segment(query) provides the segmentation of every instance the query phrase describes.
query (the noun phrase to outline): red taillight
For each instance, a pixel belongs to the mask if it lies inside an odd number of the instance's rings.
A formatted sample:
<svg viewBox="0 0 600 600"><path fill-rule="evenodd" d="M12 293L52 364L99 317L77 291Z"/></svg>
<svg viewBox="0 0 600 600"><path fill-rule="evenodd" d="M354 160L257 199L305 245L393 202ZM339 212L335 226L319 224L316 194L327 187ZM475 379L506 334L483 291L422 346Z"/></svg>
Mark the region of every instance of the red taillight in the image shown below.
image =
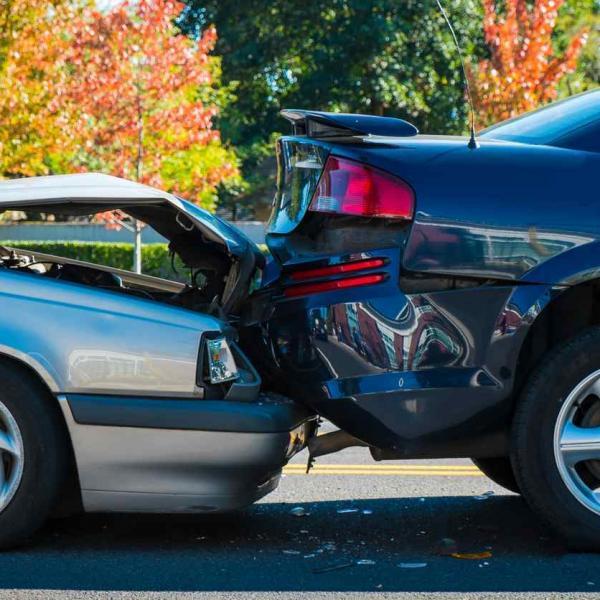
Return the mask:
<svg viewBox="0 0 600 600"><path fill-rule="evenodd" d="M409 185L400 179L369 166L347 159L329 156L309 207L311 211L369 217L380 217L400 219L412 219L414 211L414 194Z"/></svg>
<svg viewBox="0 0 600 600"><path fill-rule="evenodd" d="M369 285L382 282L387 275L381 274L372 274L353 277L332 281L313 283L293 286L285 289L283 294L287 297L295 297L348 288Z"/></svg>
<svg viewBox="0 0 600 600"><path fill-rule="evenodd" d="M346 263L324 267L299 270L291 273L289 278L295 281L302 281L306 280L358 271L377 268L384 266L386 260L379 258L373 259L364 259Z"/></svg>

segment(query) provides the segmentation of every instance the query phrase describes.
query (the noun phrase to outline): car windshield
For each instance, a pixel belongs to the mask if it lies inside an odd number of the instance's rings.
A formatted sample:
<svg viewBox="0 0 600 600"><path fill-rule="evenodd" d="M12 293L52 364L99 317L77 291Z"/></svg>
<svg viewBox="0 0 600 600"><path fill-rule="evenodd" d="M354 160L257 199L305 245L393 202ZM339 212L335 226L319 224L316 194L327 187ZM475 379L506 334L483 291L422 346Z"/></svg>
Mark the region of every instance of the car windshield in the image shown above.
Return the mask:
<svg viewBox="0 0 600 600"><path fill-rule="evenodd" d="M582 127L600 120L600 88L554 103L537 110L500 123L485 130L481 133L481 137L493 139L513 141L532 144L547 144L565 137Z"/></svg>

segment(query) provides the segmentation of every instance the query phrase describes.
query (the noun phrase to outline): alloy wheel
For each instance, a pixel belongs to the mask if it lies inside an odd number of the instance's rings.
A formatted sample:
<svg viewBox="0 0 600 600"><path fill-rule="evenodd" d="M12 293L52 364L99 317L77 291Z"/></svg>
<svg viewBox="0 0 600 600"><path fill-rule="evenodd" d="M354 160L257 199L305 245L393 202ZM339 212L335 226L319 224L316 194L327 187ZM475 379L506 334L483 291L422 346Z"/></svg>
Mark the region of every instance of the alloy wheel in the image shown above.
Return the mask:
<svg viewBox="0 0 600 600"><path fill-rule="evenodd" d="M0 402L0 513L6 508L11 501L20 485L23 473L24 455L24 451L23 442L20 430L16 421L9 410L6 405Z"/></svg>
<svg viewBox="0 0 600 600"><path fill-rule="evenodd" d="M562 406L557 419L554 434L554 453L557 466L562 479L569 490L580 503L600 516L600 369L583 379L569 394Z"/></svg>

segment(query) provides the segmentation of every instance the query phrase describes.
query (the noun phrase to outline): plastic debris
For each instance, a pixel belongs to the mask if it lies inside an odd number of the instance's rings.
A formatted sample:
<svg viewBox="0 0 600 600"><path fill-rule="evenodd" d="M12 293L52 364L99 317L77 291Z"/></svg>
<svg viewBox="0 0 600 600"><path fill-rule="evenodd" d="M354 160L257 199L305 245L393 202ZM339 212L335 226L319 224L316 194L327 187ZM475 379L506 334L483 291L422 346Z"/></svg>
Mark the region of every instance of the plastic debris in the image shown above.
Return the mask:
<svg viewBox="0 0 600 600"><path fill-rule="evenodd" d="M483 494L472 497L476 500L481 501L486 500L495 495L494 491L488 491L484 493Z"/></svg>
<svg viewBox="0 0 600 600"><path fill-rule="evenodd" d="M301 552L296 550L283 550L282 552L283 554L292 555L297 555L301 554Z"/></svg>
<svg viewBox="0 0 600 600"><path fill-rule="evenodd" d="M290 510L290 514L297 517L303 517L308 515L309 514L304 507L298 506L296 507L295 507Z"/></svg>
<svg viewBox="0 0 600 600"><path fill-rule="evenodd" d="M313 569L312 572L315 574L319 574L339 570L347 568L352 566L355 564L352 562L337 562L339 563L334 563Z"/></svg>
<svg viewBox="0 0 600 600"><path fill-rule="evenodd" d="M362 514L365 515L369 515L373 514L373 511L369 509L364 509L363 511L362 509Z"/></svg>
<svg viewBox="0 0 600 600"><path fill-rule="evenodd" d="M428 563L422 562L403 562L398 564L399 567L405 569L415 569L427 567Z"/></svg>
<svg viewBox="0 0 600 600"><path fill-rule="evenodd" d="M488 551L473 553L463 553L455 552L450 554L450 556L457 559L472 560L480 560L490 558L492 557L492 553Z"/></svg>
<svg viewBox="0 0 600 600"><path fill-rule="evenodd" d="M346 514L357 513L358 511L358 509L354 508L347 508L345 509L338 509L337 512L339 514Z"/></svg>
<svg viewBox="0 0 600 600"><path fill-rule="evenodd" d="M303 556L304 559L314 558L317 555L313 553L314 554L308 554Z"/></svg>
<svg viewBox="0 0 600 600"><path fill-rule="evenodd" d="M358 565L372 565L376 564L376 561L369 559L359 559L361 560L357 560L356 563Z"/></svg>

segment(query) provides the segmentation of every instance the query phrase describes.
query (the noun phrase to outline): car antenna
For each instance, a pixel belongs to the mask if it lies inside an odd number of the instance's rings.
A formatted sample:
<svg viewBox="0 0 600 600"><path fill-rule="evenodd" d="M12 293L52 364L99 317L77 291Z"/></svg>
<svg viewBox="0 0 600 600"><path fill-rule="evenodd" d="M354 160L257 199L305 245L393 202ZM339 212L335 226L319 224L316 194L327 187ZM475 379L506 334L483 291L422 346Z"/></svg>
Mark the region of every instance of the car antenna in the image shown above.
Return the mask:
<svg viewBox="0 0 600 600"><path fill-rule="evenodd" d="M437 5L450 31L459 56L463 76L467 95L470 112L470 138L468 144L468 149L477 149L479 145L476 139L475 126L475 114L469 81L466 70L462 52L457 36L450 20L440 0L436 0Z"/></svg>

